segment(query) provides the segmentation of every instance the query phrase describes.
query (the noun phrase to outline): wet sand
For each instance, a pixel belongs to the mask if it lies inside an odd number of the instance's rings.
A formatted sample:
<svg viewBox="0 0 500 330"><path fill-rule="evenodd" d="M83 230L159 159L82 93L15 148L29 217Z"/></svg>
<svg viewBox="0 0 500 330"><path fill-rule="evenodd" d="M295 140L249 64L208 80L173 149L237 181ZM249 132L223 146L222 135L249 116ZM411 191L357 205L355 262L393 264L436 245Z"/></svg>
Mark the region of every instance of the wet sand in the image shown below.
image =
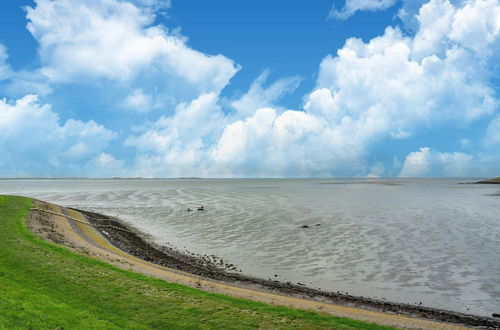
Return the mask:
<svg viewBox="0 0 500 330"><path fill-rule="evenodd" d="M234 268L213 256L198 256L181 252L171 248L161 247L146 241L141 234L126 226L116 219L100 214L73 209L68 209L52 204L37 201L34 207L54 213L50 214L36 210L32 211L29 221L30 228L41 237L59 244L63 244L86 254L103 259L117 266L169 281L176 282L205 290L258 301L304 309L386 325L407 328L458 328L462 326L500 328L500 320L457 313L424 307L393 303L332 292L327 292L308 288L302 285L255 278L235 273Z"/></svg>

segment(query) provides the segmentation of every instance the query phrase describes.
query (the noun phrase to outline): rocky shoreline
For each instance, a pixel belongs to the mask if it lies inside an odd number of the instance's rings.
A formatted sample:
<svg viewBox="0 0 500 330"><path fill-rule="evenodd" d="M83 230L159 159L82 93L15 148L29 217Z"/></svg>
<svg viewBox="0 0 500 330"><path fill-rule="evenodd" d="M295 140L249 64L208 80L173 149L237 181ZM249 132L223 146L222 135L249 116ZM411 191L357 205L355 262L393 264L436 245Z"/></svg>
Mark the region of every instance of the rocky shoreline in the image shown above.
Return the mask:
<svg viewBox="0 0 500 330"><path fill-rule="evenodd" d="M459 324L472 327L500 329L500 319L465 314L421 306L395 303L334 292L330 292L309 288L299 283L281 282L269 279L267 280L253 277L238 273L233 265L224 263L223 259L206 255L200 256L179 251L173 248L161 246L147 241L142 234L133 230L115 218L92 212L74 209L82 214L92 223L100 227L99 230L118 248L138 258L187 273L237 286L255 289L289 296L302 298L377 311L424 318L444 322Z"/></svg>

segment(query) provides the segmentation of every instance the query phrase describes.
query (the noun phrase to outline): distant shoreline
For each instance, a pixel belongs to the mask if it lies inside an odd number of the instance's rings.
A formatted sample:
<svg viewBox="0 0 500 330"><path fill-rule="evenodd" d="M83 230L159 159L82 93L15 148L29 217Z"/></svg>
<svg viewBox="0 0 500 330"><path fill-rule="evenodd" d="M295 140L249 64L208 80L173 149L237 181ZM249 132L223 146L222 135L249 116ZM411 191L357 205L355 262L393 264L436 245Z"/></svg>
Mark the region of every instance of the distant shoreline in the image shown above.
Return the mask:
<svg viewBox="0 0 500 330"><path fill-rule="evenodd" d="M0 181L9 181L50 180L98 180L102 181L121 180L363 180L367 181L388 180L452 180L456 179L477 180L481 180L469 183L500 183L500 177L489 179L484 179L484 177L383 177L377 178L355 177L286 177L204 177L156 177L152 178L144 177L108 177L104 178L92 177L0 177Z"/></svg>
<svg viewBox="0 0 500 330"><path fill-rule="evenodd" d="M21 181L26 180L104 180L102 181L109 180L161 180L180 179L184 180L195 179L205 179L207 178L195 177L187 177L165 178L154 178L132 177L117 177L103 178L81 177L23 177L21 178L0 178L0 181L5 180L5 181L12 180L12 181L17 180Z"/></svg>
<svg viewBox="0 0 500 330"><path fill-rule="evenodd" d="M495 177L497 178L487 179L489 180L484 180L476 182L478 184L500 184L500 177Z"/></svg>

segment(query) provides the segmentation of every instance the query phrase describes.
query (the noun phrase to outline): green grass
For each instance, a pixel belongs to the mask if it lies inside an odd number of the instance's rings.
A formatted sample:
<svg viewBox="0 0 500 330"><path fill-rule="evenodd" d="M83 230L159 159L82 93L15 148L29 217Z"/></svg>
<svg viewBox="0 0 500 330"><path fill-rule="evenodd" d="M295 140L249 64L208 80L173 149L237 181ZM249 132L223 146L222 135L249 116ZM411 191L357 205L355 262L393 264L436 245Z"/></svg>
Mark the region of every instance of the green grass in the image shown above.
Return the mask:
<svg viewBox="0 0 500 330"><path fill-rule="evenodd" d="M30 199L20 197L0 196L0 329L135 329L158 328L166 329L227 328L288 328L387 329L380 326L347 319L328 316L315 313L268 305L201 291L196 289L151 278L115 267L37 238L27 228L25 222L31 203Z"/></svg>

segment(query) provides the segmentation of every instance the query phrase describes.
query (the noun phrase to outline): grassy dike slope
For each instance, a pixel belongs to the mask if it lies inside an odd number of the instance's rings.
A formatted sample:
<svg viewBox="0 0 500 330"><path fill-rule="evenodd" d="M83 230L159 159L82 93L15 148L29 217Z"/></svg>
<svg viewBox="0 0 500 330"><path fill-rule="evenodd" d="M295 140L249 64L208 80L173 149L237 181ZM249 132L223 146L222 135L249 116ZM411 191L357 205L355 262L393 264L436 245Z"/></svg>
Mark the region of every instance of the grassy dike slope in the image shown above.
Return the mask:
<svg viewBox="0 0 500 330"><path fill-rule="evenodd" d="M25 220L31 205L31 200L23 197L0 196L0 328L8 329L43 328L59 329L66 328L137 328L288 328L387 329L387 328L358 321L258 303L205 292L185 286L165 282L121 269L42 240L34 236L26 227Z"/></svg>

